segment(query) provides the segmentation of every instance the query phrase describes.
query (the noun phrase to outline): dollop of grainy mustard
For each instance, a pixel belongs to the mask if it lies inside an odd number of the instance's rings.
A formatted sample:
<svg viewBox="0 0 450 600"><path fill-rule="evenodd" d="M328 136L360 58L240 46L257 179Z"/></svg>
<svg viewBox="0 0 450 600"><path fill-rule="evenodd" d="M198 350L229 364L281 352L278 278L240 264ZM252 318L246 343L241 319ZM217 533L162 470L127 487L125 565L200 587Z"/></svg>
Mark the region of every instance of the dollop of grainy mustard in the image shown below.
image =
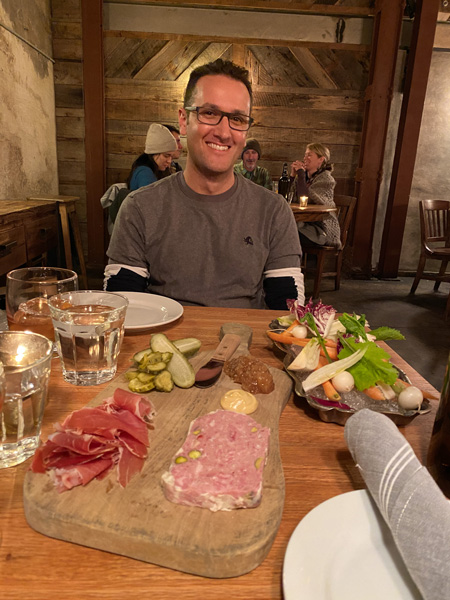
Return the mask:
<svg viewBox="0 0 450 600"><path fill-rule="evenodd" d="M250 414L257 410L258 405L258 401L254 395L241 389L233 389L225 393L220 402L223 409L245 414Z"/></svg>

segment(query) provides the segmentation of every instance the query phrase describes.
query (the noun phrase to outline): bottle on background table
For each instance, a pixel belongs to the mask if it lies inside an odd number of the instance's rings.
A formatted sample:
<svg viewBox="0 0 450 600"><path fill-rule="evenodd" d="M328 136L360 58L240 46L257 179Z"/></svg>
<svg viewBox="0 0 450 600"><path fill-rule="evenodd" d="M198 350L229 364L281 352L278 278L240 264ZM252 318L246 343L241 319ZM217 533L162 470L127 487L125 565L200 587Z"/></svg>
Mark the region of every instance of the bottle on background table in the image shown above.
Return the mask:
<svg viewBox="0 0 450 600"><path fill-rule="evenodd" d="M281 194L286 200L288 197L289 190L290 184L290 180L288 172L288 163L284 163L283 168L282 174L279 180L278 185L278 193Z"/></svg>

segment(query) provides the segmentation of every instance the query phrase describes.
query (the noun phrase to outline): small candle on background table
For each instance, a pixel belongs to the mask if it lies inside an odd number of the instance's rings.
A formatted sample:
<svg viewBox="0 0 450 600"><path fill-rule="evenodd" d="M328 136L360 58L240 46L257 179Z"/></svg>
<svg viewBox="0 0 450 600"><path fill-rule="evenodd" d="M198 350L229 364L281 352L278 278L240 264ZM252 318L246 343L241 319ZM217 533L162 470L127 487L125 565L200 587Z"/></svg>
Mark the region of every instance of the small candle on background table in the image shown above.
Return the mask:
<svg viewBox="0 0 450 600"><path fill-rule="evenodd" d="M300 196L299 203L300 207L307 207L308 203L308 196Z"/></svg>

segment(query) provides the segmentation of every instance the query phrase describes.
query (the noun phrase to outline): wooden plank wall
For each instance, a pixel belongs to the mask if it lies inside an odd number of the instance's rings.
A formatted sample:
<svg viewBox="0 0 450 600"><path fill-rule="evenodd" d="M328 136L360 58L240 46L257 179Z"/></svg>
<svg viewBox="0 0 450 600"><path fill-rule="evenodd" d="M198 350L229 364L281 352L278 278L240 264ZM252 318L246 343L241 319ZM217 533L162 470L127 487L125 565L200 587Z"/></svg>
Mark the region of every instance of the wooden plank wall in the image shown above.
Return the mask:
<svg viewBox="0 0 450 600"><path fill-rule="evenodd" d="M81 4L80 0L51 0L52 16L53 54L55 60L54 71L56 115L57 149L59 184L59 193L63 195L78 196L77 209L84 250L87 254L86 191L85 154L84 140L85 132L82 66L82 45Z"/></svg>
<svg viewBox="0 0 450 600"><path fill-rule="evenodd" d="M143 148L147 129L151 122L177 123L177 112L190 71L196 66L219 57L232 59L249 69L255 92L254 114L256 122L249 135L258 138L263 148L262 165L267 167L275 178L280 176L283 162L302 158L306 142L321 141L330 147L338 184L336 193L353 193L355 172L361 139L362 115L362 101L366 86L370 55L369 48L342 44L298 43L289 45L275 40L227 40L194 36L143 34L128 32L104 31L105 67L107 185L125 180L133 161ZM80 197L77 207L85 252L87 248L85 150L84 145L85 127L83 102L81 0L51 0L53 39L58 162L60 193ZM372 0L283 1L259 0L258 9L309 11L326 14L370 15ZM223 0L218 4L232 8L247 7L248 1ZM202 1L186 3L193 5L212 5Z"/></svg>
<svg viewBox="0 0 450 600"><path fill-rule="evenodd" d="M182 2L183 7L196 7L209 8L213 7L223 9L241 9L276 12L305 13L348 15L363 15L373 14L374 10L375 0L213 0L186 0L171 2L167 0L120 0L121 4L138 4L169 5L171 4L179 6ZM104 3L116 3L118 0L104 0Z"/></svg>
<svg viewBox="0 0 450 600"><path fill-rule="evenodd" d="M353 193L355 175L361 138L363 99L369 67L369 51L364 47L338 49L319 44L289 46L275 45L259 42L243 43L245 40L218 42L172 36L128 35L124 32L105 32L104 45L105 51L107 175L108 184L126 181L132 161L143 150L147 128L151 122L176 123L178 107L182 105L183 92L190 73L195 66L217 58L232 59L244 65L250 73L254 91L253 126L248 135L258 139L262 145L263 155L260 164L268 168L275 179L281 175L283 162L302 158L306 144L313 141L325 143L330 149L337 182L337 193Z"/></svg>

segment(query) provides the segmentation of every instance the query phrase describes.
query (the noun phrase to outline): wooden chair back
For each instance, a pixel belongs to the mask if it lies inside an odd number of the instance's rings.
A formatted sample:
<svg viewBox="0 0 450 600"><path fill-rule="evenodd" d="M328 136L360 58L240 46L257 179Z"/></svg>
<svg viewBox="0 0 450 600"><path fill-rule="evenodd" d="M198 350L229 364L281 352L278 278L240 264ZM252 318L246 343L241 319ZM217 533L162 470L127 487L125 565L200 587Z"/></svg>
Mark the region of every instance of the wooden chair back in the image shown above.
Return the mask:
<svg viewBox="0 0 450 600"><path fill-rule="evenodd" d="M337 215L340 228L341 244L341 248L330 246L320 246L304 248L304 271L307 273L314 272L314 282L313 297L318 298L320 287L322 277L334 277L335 281L335 290L339 290L341 276L343 257L343 251L346 245L351 221L356 203L356 198L352 196L337 195L333 197L337 208ZM326 255L332 257L335 263L333 270L324 272L324 263ZM307 266L307 254L313 254L317 256L317 265L313 269Z"/></svg>
<svg viewBox="0 0 450 600"><path fill-rule="evenodd" d="M428 247L428 243L443 242L447 241L449 220L450 202L445 200L437 200L430 199L426 200L421 200L419 203L422 246Z"/></svg>
<svg viewBox="0 0 450 600"><path fill-rule="evenodd" d="M420 229L421 231L421 244L419 260L415 278L411 287L410 293L414 294L421 279L423 279L435 281L434 291L438 291L441 281L450 281L450 275L446 271L448 263L450 260L450 233L448 229L450 224L450 202L446 200L428 199L419 202ZM438 272L424 273L427 259L442 261ZM447 319L450 314L450 293L449 296L445 314Z"/></svg>

